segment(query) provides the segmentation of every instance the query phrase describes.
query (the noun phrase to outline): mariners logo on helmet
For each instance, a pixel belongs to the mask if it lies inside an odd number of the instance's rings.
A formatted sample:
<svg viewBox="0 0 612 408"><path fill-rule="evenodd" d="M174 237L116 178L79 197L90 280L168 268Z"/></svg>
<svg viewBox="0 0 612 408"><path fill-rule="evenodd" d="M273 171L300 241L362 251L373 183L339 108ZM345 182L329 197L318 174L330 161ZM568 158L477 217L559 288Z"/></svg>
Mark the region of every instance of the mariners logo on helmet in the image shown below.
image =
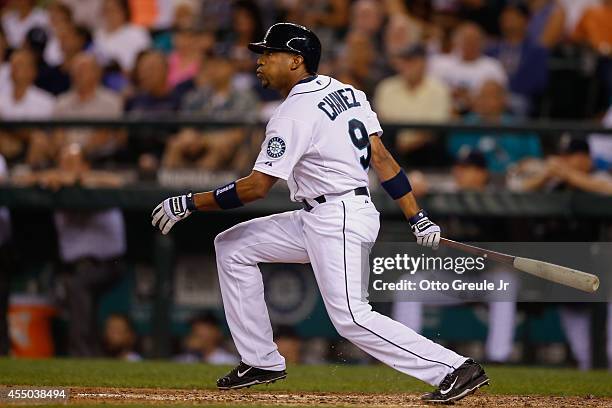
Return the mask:
<svg viewBox="0 0 612 408"><path fill-rule="evenodd" d="M275 159L281 157L285 153L286 147L285 141L279 137L272 137L269 141L267 147L267 152L268 156Z"/></svg>

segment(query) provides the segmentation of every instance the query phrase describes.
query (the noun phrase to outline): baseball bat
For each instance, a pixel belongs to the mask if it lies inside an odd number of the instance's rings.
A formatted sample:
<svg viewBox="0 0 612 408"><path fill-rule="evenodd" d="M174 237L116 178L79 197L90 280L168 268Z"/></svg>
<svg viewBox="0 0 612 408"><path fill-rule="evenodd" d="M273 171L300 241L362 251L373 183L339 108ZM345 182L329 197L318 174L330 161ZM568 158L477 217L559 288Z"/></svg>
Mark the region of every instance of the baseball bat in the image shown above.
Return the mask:
<svg viewBox="0 0 612 408"><path fill-rule="evenodd" d="M478 256L486 256L488 258L504 264L510 265L516 269L547 280L586 292L591 293L595 292L599 287L599 278L594 275L574 269L546 262L533 259L514 256L493 251L462 243L441 237L440 243L445 246L463 251Z"/></svg>

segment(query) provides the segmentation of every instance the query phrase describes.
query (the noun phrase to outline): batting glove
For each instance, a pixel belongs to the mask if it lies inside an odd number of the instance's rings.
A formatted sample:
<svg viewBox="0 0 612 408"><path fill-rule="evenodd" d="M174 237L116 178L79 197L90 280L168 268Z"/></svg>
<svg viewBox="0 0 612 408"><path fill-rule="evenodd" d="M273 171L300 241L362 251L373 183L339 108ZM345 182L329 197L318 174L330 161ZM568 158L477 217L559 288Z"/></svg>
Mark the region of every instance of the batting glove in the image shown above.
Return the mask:
<svg viewBox="0 0 612 408"><path fill-rule="evenodd" d="M158 205L152 212L152 225L159 228L161 232L165 235L168 233L175 223L188 217L196 209L191 191L189 194L168 198Z"/></svg>
<svg viewBox="0 0 612 408"><path fill-rule="evenodd" d="M434 249L437 249L439 244L441 231L439 226L429 220L427 214L424 210L420 210L417 214L408 220L412 230L417 240L417 244Z"/></svg>

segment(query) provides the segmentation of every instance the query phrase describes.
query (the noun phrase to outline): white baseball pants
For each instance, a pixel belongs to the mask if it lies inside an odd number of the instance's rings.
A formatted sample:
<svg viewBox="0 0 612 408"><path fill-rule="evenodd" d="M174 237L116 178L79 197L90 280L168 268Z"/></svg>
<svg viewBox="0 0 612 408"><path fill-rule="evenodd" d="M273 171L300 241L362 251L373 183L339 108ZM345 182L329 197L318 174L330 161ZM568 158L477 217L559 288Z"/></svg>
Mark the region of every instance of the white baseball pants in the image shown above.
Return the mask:
<svg viewBox="0 0 612 408"><path fill-rule="evenodd" d="M272 329L264 299L264 285L258 263L311 263L327 312L338 333L375 358L399 371L420 379L432 385L438 385L444 377L465 362L466 358L433 342L400 323L374 311L362 295L362 244L375 242L379 228L379 214L368 196L352 196L320 204L310 211L297 210L251 220L237 225L219 234L215 239L218 273L226 317L234 341L244 363L259 368L271 370L285 370L285 362L273 341Z"/></svg>

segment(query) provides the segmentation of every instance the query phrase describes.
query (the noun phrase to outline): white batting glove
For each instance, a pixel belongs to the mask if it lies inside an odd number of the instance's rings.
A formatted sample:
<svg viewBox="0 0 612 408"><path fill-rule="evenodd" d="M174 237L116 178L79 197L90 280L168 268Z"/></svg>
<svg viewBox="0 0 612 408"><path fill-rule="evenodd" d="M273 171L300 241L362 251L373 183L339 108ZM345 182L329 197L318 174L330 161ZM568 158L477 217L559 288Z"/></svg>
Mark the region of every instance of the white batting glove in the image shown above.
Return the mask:
<svg viewBox="0 0 612 408"><path fill-rule="evenodd" d="M431 221L424 210L420 210L417 214L409 219L410 226L417 240L417 244L434 249L435 250L438 248L440 239L440 227Z"/></svg>
<svg viewBox="0 0 612 408"><path fill-rule="evenodd" d="M152 213L152 225L159 228L162 234L166 235L171 229L175 223L188 217L195 208L192 193L185 195L177 196L166 199L155 208Z"/></svg>

